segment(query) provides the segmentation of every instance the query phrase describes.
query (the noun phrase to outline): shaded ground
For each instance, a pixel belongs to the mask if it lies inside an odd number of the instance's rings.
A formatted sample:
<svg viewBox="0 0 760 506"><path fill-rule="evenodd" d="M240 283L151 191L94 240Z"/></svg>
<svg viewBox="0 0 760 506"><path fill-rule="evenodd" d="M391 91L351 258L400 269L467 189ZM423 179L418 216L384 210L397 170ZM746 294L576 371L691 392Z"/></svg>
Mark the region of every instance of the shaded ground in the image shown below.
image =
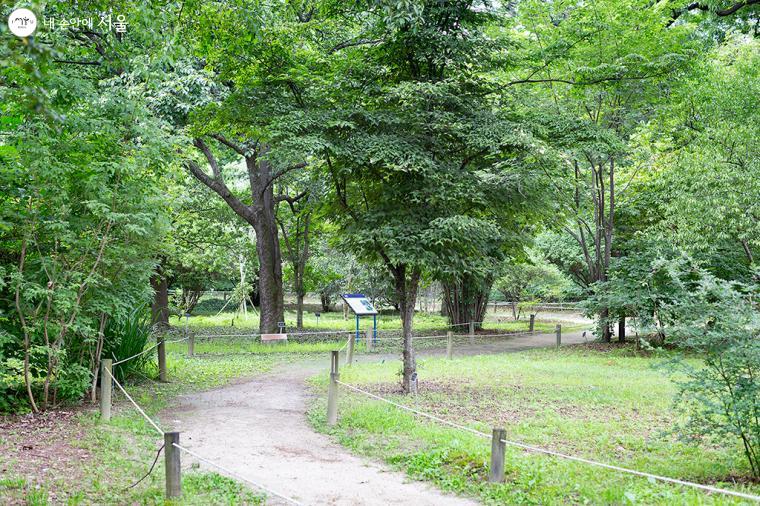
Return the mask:
<svg viewBox="0 0 760 506"><path fill-rule="evenodd" d="M306 361L279 368L274 372L251 380L208 392L181 397L179 405L162 416L163 424L182 432L181 443L201 455L249 479L306 504L343 505L386 505L390 504L445 505L473 504L471 500L444 495L427 484L412 482L401 473L390 471L383 465L358 458L326 436L315 432L305 418L310 394L305 382L309 377L327 370L328 365L326 356L324 361ZM497 343L463 344L456 347L456 354L476 354L515 351L554 344L555 334L543 334L526 337L505 339ZM396 354L357 354L356 361L371 361L393 359ZM563 343L584 342L582 332L563 335ZM437 355L445 353L443 349L425 350L424 355ZM194 460L184 454L183 466L193 465ZM210 467L200 464L205 469Z"/></svg>
<svg viewBox="0 0 760 506"><path fill-rule="evenodd" d="M27 500L21 497L35 497L35 492L44 486L49 500L54 503L60 502L56 489L50 484L63 479L76 481L81 474L82 465L90 460L90 454L87 450L71 445L83 437L83 428L72 419L76 415L76 411L51 411L34 416L30 415L4 418L0 419L0 492L5 489L17 492L17 503L5 494L0 494L10 504L27 504Z"/></svg>

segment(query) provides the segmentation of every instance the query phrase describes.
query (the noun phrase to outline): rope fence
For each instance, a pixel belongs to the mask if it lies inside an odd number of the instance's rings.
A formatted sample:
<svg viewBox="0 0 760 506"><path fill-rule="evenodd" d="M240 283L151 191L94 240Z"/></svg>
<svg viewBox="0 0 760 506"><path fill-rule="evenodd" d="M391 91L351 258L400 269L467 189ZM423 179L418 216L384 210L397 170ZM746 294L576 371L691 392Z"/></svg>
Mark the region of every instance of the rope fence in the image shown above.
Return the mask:
<svg viewBox="0 0 760 506"><path fill-rule="evenodd" d="M481 431L390 400L339 380L338 362L335 358L338 353L334 351L331 363L330 381L328 390L327 421L328 425L336 426L338 419L337 405L338 401L338 386L342 387L350 391L387 404L446 426L473 434L480 437L492 440L491 459L491 467L489 475L489 482L496 483L501 483L505 481L505 446L507 445L527 451L548 455L558 458L572 461L659 481L697 489L707 492L726 495L760 502L760 496L711 486L636 470L592 460L506 439L506 429L496 427L491 435Z"/></svg>
<svg viewBox="0 0 760 506"><path fill-rule="evenodd" d="M180 452L184 452L205 463L266 493L280 498L291 504L304 506L298 501L262 485L202 456L195 452L179 444L179 432L164 431L155 420L151 418L126 390L120 382L113 376L113 367L134 359L151 351L161 344L174 343L188 340L190 336L172 341L161 341L141 352L125 359L114 362L110 359L101 359L101 366L100 412L102 421L107 421L111 420L112 396L112 387L114 383L122 393L138 412L157 433L163 437L164 443L158 451L156 457L147 473L128 488L132 488L141 482L151 474L162 450L164 450L165 462L165 497L169 499L178 498L182 496L181 475L181 463Z"/></svg>

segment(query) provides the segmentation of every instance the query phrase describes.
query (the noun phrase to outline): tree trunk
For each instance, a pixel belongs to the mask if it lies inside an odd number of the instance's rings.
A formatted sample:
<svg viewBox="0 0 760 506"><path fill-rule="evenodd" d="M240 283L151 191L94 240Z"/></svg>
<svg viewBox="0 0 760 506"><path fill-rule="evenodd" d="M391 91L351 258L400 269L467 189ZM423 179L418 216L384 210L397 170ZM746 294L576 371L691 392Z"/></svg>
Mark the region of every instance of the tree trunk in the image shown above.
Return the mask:
<svg viewBox="0 0 760 506"><path fill-rule="evenodd" d="M601 327L601 336L603 341L607 343L611 343L611 330L610 325L608 320L609 316L609 311L606 307L599 312L599 324Z"/></svg>
<svg viewBox="0 0 760 506"><path fill-rule="evenodd" d="M212 170L212 177L192 161L186 162L186 166L193 176L220 196L232 210L253 227L256 235L256 246L259 263L260 325L260 333L273 333L278 331L277 323L284 320L284 306L282 278L282 262L276 218L276 200L274 196L273 183L278 175L273 173L271 164L266 160L268 148L265 144L256 149L250 145L243 145L229 140L220 135L215 134L211 136L245 158L252 201L252 205L247 205L234 195L224 182L222 170L212 152L201 138L196 138L193 143L205 156Z"/></svg>
<svg viewBox="0 0 760 506"><path fill-rule="evenodd" d="M272 209L272 214L262 213L263 219L257 221L254 227L257 239L256 243L259 266L260 316L260 333L275 333L279 331L278 322L284 321L284 298L282 280L282 265L278 233Z"/></svg>
<svg viewBox="0 0 760 506"><path fill-rule="evenodd" d="M322 308L322 313L326 313L331 311L331 301L329 295L324 292L320 292L320 300Z"/></svg>
<svg viewBox="0 0 760 506"><path fill-rule="evenodd" d="M414 311L421 272L414 268L407 279L407 266L402 264L392 269L392 273L394 277L396 297L399 305L402 324L403 350L402 349L403 365L402 390L406 393L411 393L413 378L416 374L416 362L412 336Z"/></svg>
<svg viewBox="0 0 760 506"><path fill-rule="evenodd" d="M465 275L462 279L443 283L443 293L442 300L451 324L456 326L456 330L463 331L469 330L463 324L475 321L475 328L479 330L485 317L492 280L477 279L473 276Z"/></svg>
<svg viewBox="0 0 760 506"><path fill-rule="evenodd" d="M160 264L156 270L150 281L152 287L155 293L152 305L151 317L151 323L160 331L164 331L169 328L169 306L168 283L167 279L163 272L163 268Z"/></svg>
<svg viewBox="0 0 760 506"><path fill-rule="evenodd" d="M303 322L304 302L304 298L305 294L301 292L297 294L297 330L303 330Z"/></svg>
<svg viewBox="0 0 760 506"><path fill-rule="evenodd" d="M626 341L625 327L625 323L626 319L624 315L619 318L618 325L618 339L620 343L622 343Z"/></svg>

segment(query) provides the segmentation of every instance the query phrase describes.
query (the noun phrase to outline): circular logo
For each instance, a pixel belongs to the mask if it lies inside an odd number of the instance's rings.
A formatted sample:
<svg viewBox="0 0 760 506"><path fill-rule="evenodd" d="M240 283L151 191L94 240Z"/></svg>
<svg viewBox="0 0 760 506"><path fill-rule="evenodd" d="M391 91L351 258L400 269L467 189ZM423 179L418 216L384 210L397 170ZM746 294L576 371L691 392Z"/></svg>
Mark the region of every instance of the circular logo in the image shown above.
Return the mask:
<svg viewBox="0 0 760 506"><path fill-rule="evenodd" d="M37 19L35 14L28 9L24 8L13 10L8 19L8 25L11 32L18 37L27 37L33 34L37 27Z"/></svg>

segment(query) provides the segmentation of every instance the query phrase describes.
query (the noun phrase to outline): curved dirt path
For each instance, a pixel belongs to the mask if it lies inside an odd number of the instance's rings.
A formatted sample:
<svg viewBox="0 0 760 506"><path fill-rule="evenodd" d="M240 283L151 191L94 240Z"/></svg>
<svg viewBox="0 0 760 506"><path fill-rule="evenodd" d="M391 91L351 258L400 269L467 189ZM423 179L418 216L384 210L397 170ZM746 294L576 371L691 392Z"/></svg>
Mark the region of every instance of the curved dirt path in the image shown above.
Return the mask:
<svg viewBox="0 0 760 506"><path fill-rule="evenodd" d="M401 473L388 470L385 466L356 457L325 435L317 433L309 426L305 416L309 395L305 380L310 376L326 370L328 363L308 361L288 365L254 379L203 393L183 396L179 406L164 414L163 418L176 430L181 431L180 443L198 454L264 486L307 505L470 505L475 503L466 499L445 495L423 482L411 482ZM197 460L190 456L183 454L183 468ZM268 504L288 504L271 495ZM211 466L201 463L201 468L215 470Z"/></svg>
<svg viewBox="0 0 760 506"><path fill-rule="evenodd" d="M389 470L385 465L357 457L325 435L315 432L310 426L305 415L310 395L306 380L313 375L327 372L330 363L326 360L306 360L282 366L270 373L203 393L182 396L178 406L162 414L163 423L181 432L180 444L204 457L253 481L307 505L386 505L445 506L478 504L469 499L444 494L427 483L412 481L402 473ZM524 338L509 339L499 343L459 346L454 352L460 355L511 352L554 344L554 334L540 334ZM587 339L580 331L563 335L563 344L583 342ZM393 357L393 355L357 355L356 361L369 361ZM198 460L183 453L183 467L188 467ZM446 350L424 350L420 355L442 355ZM288 504L271 495L268 504ZM217 470L201 462L202 469Z"/></svg>

